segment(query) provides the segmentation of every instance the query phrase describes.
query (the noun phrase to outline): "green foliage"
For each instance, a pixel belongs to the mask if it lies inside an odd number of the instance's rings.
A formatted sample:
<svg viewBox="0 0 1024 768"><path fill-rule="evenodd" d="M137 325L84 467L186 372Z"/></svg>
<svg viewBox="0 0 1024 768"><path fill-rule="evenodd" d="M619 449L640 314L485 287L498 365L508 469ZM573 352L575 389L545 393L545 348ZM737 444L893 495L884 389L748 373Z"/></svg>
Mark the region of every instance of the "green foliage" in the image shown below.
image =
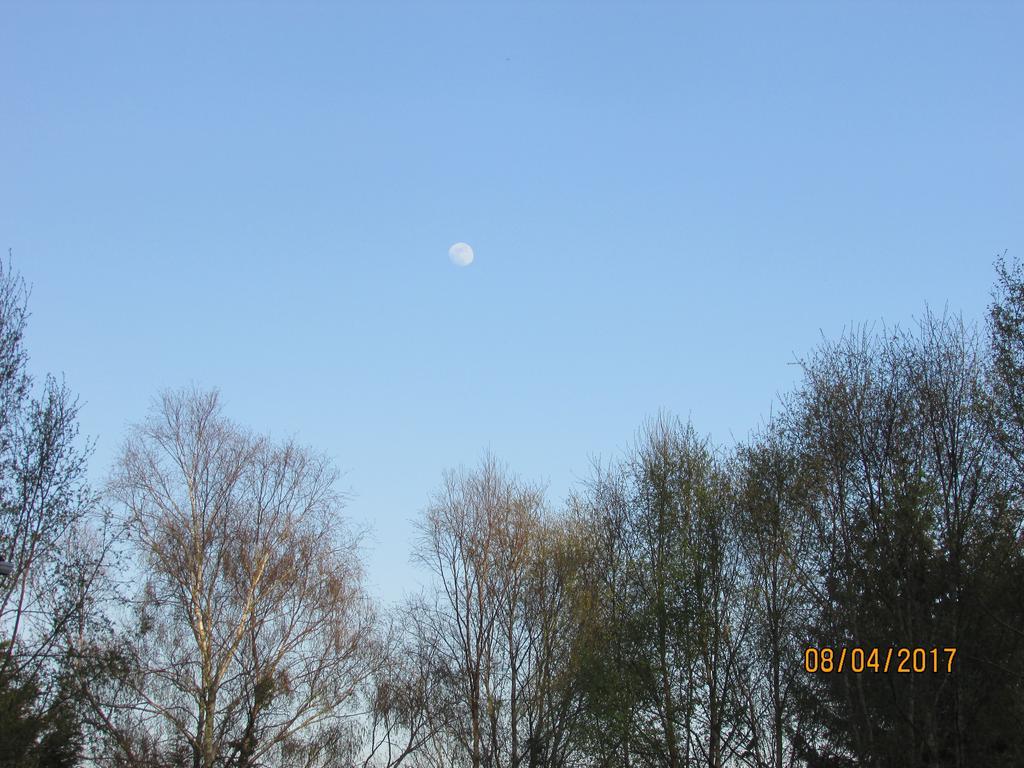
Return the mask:
<svg viewBox="0 0 1024 768"><path fill-rule="evenodd" d="M37 745L38 740L45 727L44 719L36 712L36 704L40 694L39 690L33 681L19 678L12 668L0 668L0 734L4 734L0 741L0 766L13 768L30 763Z"/></svg>
<svg viewBox="0 0 1024 768"><path fill-rule="evenodd" d="M14 665L0 667L0 763L3 768L68 768L77 764L81 750L81 724L65 680L57 681L59 689L54 697L47 697L41 688L38 680L18 672Z"/></svg>

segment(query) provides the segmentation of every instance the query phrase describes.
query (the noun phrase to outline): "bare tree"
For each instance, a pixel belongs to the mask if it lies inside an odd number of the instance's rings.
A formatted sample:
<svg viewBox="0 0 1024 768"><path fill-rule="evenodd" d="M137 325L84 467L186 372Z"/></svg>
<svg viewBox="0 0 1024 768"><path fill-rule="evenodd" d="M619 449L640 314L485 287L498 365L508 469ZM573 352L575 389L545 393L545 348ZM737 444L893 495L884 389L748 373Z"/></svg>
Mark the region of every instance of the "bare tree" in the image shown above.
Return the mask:
<svg viewBox="0 0 1024 768"><path fill-rule="evenodd" d="M537 667L534 643L526 617L532 567L532 544L540 529L542 498L540 490L512 478L488 455L477 472L447 473L441 492L437 494L419 525L420 539L414 556L434 575L436 591L429 600L425 615L441 664L441 669L453 692L452 737L459 742L471 766L516 766L526 760L531 746L529 722Z"/></svg>
<svg viewBox="0 0 1024 768"><path fill-rule="evenodd" d="M193 766L317 765L350 751L358 687L371 671L372 659L366 651L373 620L362 590L357 538L346 530L339 515L342 500L334 489L336 472L325 458L291 443L277 444L243 430L223 416L216 392L184 391L163 393L146 423L133 429L111 478L110 491L123 510L141 585L131 602L134 630L121 647L127 664L116 696L96 703L96 712L120 753L131 762L143 761L144 753L185 756Z"/></svg>
<svg viewBox="0 0 1024 768"><path fill-rule="evenodd" d="M433 636L424 620L424 606L417 600L411 600L397 609L379 644L378 662L367 688L369 705L362 729L362 768L395 768L400 765L415 766L437 766L446 764L430 754L448 725L447 719L452 710L450 689L446 686L438 667L439 660Z"/></svg>

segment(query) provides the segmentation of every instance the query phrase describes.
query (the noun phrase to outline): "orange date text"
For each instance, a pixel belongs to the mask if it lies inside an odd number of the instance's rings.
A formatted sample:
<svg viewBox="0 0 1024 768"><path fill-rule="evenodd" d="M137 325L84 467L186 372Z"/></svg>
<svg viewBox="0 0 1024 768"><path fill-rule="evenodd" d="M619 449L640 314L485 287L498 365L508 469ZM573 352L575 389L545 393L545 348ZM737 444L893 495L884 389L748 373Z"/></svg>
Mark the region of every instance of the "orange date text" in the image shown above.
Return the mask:
<svg viewBox="0 0 1024 768"><path fill-rule="evenodd" d="M957 650L955 647L935 648L914 647L880 648L850 647L835 648L827 647L807 647L804 652L804 670L808 673L841 673L845 672L862 673L887 673L891 671L902 674L921 673L952 673Z"/></svg>

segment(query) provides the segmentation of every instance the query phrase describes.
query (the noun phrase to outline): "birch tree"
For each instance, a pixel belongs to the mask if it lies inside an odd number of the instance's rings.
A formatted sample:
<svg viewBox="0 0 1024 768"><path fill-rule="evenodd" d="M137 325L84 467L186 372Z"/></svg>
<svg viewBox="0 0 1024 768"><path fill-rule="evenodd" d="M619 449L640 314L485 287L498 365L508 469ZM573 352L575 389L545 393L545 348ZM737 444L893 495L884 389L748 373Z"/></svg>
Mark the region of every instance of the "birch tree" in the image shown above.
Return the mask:
<svg viewBox="0 0 1024 768"><path fill-rule="evenodd" d="M290 442L278 444L246 431L224 417L216 392L187 391L163 393L146 422L134 428L121 453L109 487L123 514L141 584L130 604L133 627L123 649L127 667L117 701L95 702L119 752L129 763L144 762L143 752L205 768L277 764L316 765L347 755L352 746L357 691L373 666L367 651L373 620L362 590L358 543L339 517L342 499L334 489L337 473L326 458Z"/></svg>
<svg viewBox="0 0 1024 768"><path fill-rule="evenodd" d="M451 690L450 736L458 743L467 762L473 766L520 766L540 753L541 730L551 725L548 718L542 723L537 719L539 658L542 628L528 615L536 593L535 547L541 528L543 502L541 491L512 477L489 455L476 471L449 472L419 524L420 536L414 556L432 575L434 591L425 597L423 615L440 663L440 672Z"/></svg>

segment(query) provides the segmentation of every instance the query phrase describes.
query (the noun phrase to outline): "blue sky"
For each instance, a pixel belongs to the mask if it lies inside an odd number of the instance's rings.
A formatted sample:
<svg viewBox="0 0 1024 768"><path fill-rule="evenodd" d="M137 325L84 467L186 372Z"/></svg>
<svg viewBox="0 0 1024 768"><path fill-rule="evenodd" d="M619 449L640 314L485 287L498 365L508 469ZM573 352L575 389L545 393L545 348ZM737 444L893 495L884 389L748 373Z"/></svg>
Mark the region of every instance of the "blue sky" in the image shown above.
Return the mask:
<svg viewBox="0 0 1024 768"><path fill-rule="evenodd" d="M220 387L230 416L256 429L297 439L329 453L344 472L351 518L375 528L367 549L370 584L387 600L415 587L418 574L408 562L412 525L447 467L474 463L488 447L522 476L547 483L554 506L588 470L590 458L620 453L645 417L667 408L724 444L746 437L797 378L793 358L862 321L909 324L928 304L981 319L989 297L994 255L1024 256L1024 47L1024 6L1008 3L611 4L581 3L150 4L1 4L0 9L0 242L33 287L28 343L34 372L60 371L83 400L82 429L98 440L92 474L102 479L129 423L139 421L160 388L195 384ZM461 270L449 262L446 249L458 240L472 244L477 260Z"/></svg>

